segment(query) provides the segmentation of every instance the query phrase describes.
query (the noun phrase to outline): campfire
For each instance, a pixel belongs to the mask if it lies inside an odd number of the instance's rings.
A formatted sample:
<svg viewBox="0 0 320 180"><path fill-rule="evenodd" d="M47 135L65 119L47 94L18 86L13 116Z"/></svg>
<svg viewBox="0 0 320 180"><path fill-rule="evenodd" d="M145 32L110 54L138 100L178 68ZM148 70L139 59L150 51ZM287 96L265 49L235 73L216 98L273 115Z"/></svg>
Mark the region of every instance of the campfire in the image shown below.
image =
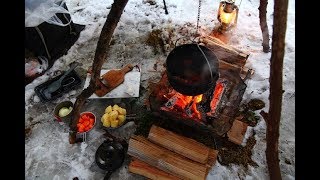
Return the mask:
<svg viewBox="0 0 320 180"><path fill-rule="evenodd" d="M174 111L184 112L184 115L195 118L197 120L201 120L201 115L198 109L198 105L202 100L202 96L204 95L190 96L184 95L180 93L175 91L176 90L172 90L167 94L163 96L169 99L168 100L167 102L166 102L164 107L161 107L161 110Z"/></svg>
<svg viewBox="0 0 320 180"><path fill-rule="evenodd" d="M242 61L236 61L232 58L226 59L226 51L215 51L219 61L219 67L216 71L216 75L217 79L213 78L216 81L208 81L210 85L210 88L202 93L198 94L193 93L194 90L190 90L189 94L182 93L173 87L176 84L172 83L172 73L167 70L163 72L162 76L159 82L154 84L149 97L148 102L151 111L160 118L167 118L175 121L179 121L191 126L200 126L201 128L210 129L212 132L222 136L230 129L235 118L246 87L244 75L250 75L251 72L245 72L236 67L241 62L241 68L245 63L245 59L248 57L240 57L239 54L237 58ZM217 47L212 44L206 43L207 47ZM228 57L237 57L234 55L228 55ZM214 42L207 39L207 42L213 43Z"/></svg>
<svg viewBox="0 0 320 180"><path fill-rule="evenodd" d="M226 81L218 81L213 92L215 93L202 94L193 96L184 95L180 93L173 89L169 89L169 93L162 95L169 100L160 108L161 110L178 114L185 118L187 117L199 122L207 123L206 118L208 116L213 117L218 114L218 110L220 105L220 100L223 95L226 85ZM207 94L211 95L208 98Z"/></svg>

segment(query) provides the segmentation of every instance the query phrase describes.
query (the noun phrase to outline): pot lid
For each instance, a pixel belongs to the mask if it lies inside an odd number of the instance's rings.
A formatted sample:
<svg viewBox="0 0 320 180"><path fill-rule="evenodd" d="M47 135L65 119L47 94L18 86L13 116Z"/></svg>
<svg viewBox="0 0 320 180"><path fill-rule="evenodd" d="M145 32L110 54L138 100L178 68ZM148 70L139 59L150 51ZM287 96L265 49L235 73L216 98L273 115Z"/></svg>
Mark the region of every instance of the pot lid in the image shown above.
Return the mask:
<svg viewBox="0 0 320 180"><path fill-rule="evenodd" d="M123 147L120 143L112 141L113 142L104 141L98 148L95 155L95 159L96 163L101 169L111 171L116 169L120 167L122 164L124 160L124 151Z"/></svg>

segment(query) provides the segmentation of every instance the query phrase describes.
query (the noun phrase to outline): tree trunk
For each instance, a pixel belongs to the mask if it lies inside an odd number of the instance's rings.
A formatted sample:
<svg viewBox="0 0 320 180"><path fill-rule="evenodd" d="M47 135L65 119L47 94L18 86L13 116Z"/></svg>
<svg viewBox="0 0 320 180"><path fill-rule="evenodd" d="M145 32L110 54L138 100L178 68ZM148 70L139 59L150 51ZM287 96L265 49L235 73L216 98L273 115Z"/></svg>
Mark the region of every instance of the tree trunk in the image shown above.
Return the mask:
<svg viewBox="0 0 320 180"><path fill-rule="evenodd" d="M282 97L283 92L282 87L284 49L285 47L285 38L287 22L287 18L288 0L279 0L274 2L274 20L273 27L272 44L272 48L270 74L270 93L269 97L270 105L268 116L267 125L267 132L266 134L267 138L267 142L266 155L270 179L275 180L282 180L281 176L279 164L278 150L279 132L279 128L281 115Z"/></svg>
<svg viewBox="0 0 320 180"><path fill-rule="evenodd" d="M268 0L260 0L259 13L260 25L262 33L263 40L262 44L263 48L263 52L267 53L270 52L269 39L269 32L266 19L267 9Z"/></svg>
<svg viewBox="0 0 320 180"><path fill-rule="evenodd" d="M85 89L83 91L77 98L74 107L73 117L69 125L70 129L69 138L70 145L76 142L77 125L80 114L80 111L87 98L91 96L95 91L98 87L96 82L99 81L100 77L101 68L108 54L109 50L109 46L112 36L117 25L119 21L123 11L128 1L129 0L115 0L111 8L101 32L98 42L92 67L92 74L89 86Z"/></svg>

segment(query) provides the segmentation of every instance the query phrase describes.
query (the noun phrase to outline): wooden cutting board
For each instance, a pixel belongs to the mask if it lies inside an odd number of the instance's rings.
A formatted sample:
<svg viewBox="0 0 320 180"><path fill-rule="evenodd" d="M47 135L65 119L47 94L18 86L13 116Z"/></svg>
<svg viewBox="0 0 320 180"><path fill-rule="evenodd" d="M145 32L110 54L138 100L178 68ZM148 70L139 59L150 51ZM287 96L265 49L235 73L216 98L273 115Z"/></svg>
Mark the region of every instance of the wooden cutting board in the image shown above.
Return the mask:
<svg viewBox="0 0 320 180"><path fill-rule="evenodd" d="M124 82L119 85L115 88L103 96L100 97L94 93L87 99L103 99L108 98L106 99L113 98L128 98L139 97L141 73L141 68L139 65L135 65L132 70L125 74L124 78ZM91 78L90 68L89 67L87 74L87 76L84 83L83 89L85 89L89 86ZM114 69L101 69L100 75L100 79L106 73ZM113 70L117 70L119 69L115 69Z"/></svg>
<svg viewBox="0 0 320 180"><path fill-rule="evenodd" d="M134 67L130 64L128 64L121 69L115 70L114 69L109 71L102 75L101 79L102 80L98 81L98 88L95 92L96 95L100 97L101 97L105 95L117 87L124 82L124 77L126 73L130 72L133 68Z"/></svg>

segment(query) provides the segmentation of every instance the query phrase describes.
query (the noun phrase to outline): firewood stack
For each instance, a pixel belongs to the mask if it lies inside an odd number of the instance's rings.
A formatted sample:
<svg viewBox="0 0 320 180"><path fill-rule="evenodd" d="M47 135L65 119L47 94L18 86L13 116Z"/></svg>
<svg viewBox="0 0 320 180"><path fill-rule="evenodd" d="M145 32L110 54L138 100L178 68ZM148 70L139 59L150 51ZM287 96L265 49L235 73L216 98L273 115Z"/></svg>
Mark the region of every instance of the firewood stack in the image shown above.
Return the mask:
<svg viewBox="0 0 320 180"><path fill-rule="evenodd" d="M153 125L150 130L148 137L147 139L146 137L133 135L129 141L128 154L133 157L131 162L129 165L129 171L146 177L150 179L164 180L173 179L189 179L202 180L206 179L208 172L215 163L218 155L218 151L210 148L192 139L181 136L159 127Z"/></svg>

